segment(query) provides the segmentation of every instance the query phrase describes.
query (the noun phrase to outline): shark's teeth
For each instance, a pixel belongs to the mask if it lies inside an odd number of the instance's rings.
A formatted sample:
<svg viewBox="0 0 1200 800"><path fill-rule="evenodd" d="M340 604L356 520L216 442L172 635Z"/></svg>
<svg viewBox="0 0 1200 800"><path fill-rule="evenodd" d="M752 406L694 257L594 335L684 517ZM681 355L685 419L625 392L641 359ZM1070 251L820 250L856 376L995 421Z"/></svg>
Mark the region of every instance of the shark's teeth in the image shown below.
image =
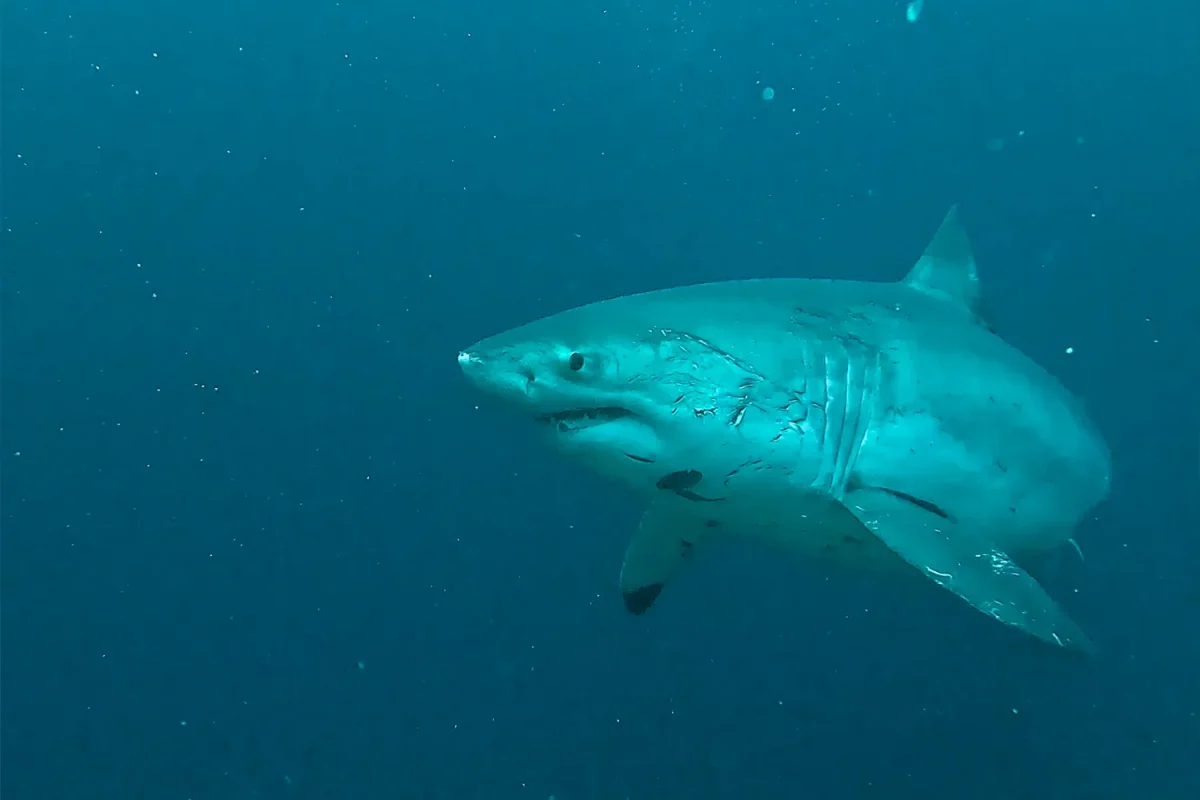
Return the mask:
<svg viewBox="0 0 1200 800"><path fill-rule="evenodd" d="M600 408L575 409L541 415L535 418L538 422L557 425L560 431L565 431L576 428L587 427L588 423L602 423L625 417L631 414L628 410L617 407L598 407Z"/></svg>

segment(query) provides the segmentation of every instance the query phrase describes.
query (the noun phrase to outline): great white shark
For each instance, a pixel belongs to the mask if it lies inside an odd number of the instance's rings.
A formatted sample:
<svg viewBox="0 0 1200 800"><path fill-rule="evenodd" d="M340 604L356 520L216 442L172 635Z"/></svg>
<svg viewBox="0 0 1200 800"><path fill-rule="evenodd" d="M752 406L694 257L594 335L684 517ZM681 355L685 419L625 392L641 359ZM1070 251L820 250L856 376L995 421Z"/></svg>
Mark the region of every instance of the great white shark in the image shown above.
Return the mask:
<svg viewBox="0 0 1200 800"><path fill-rule="evenodd" d="M1075 527L1109 493L1111 465L1108 447L1079 404L1054 377L995 333L979 313L980 283L970 242L953 207L921 257L901 282L800 279L742 280L695 285L609 299L555 314L476 343L458 354L461 369L473 384L538 423L558 451L633 491L648 506L628 546L619 580L625 604L634 615L646 612L680 568L717 536L756 537L809 556L840 561L853 569L916 570L985 614L1061 648L1091 652L1091 640L1020 564L1074 540Z"/></svg>

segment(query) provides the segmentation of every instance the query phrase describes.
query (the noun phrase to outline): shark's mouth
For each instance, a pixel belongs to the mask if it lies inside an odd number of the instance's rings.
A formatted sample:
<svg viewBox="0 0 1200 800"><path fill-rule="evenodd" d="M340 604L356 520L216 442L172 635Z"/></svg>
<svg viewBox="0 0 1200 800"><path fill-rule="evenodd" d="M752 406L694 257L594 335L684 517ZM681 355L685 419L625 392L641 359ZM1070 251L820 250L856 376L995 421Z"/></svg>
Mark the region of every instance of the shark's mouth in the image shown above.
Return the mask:
<svg viewBox="0 0 1200 800"><path fill-rule="evenodd" d="M597 408L577 409L536 416L536 422L554 426L561 433L569 433L601 425L616 420L632 416L632 412L619 407L601 407Z"/></svg>

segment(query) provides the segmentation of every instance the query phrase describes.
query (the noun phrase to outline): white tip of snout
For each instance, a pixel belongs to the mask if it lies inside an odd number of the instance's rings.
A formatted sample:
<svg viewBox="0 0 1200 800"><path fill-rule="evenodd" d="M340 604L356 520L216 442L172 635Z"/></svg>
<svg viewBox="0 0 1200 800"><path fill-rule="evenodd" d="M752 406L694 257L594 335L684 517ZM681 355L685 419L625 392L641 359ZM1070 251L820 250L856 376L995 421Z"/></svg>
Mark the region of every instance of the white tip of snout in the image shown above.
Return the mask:
<svg viewBox="0 0 1200 800"><path fill-rule="evenodd" d="M464 369L468 368L473 365L480 363L479 357L472 353L465 351L461 351L458 355L457 360L460 367Z"/></svg>

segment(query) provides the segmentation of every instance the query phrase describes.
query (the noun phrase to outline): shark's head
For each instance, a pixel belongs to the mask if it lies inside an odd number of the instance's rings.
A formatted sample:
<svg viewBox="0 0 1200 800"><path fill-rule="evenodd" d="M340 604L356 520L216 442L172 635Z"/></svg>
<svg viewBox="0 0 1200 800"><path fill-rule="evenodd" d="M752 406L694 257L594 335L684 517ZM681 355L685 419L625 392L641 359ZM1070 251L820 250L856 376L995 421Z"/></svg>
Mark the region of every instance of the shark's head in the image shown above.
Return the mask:
<svg viewBox="0 0 1200 800"><path fill-rule="evenodd" d="M459 354L458 361L466 377L479 389L503 401L514 410L541 426L557 449L592 469L639 487L654 487L654 480L676 469L687 452L696 421L686 401L708 387L699 383L695 365L671 333L617 312L623 298L554 315L474 344Z"/></svg>
<svg viewBox="0 0 1200 800"><path fill-rule="evenodd" d="M660 461L663 445L661 431L668 408L653 381L653 371L647 369L654 356L648 343L599 337L580 339L525 337L520 329L476 344L459 354L458 361L465 375L479 388L541 426L559 450L617 478Z"/></svg>

